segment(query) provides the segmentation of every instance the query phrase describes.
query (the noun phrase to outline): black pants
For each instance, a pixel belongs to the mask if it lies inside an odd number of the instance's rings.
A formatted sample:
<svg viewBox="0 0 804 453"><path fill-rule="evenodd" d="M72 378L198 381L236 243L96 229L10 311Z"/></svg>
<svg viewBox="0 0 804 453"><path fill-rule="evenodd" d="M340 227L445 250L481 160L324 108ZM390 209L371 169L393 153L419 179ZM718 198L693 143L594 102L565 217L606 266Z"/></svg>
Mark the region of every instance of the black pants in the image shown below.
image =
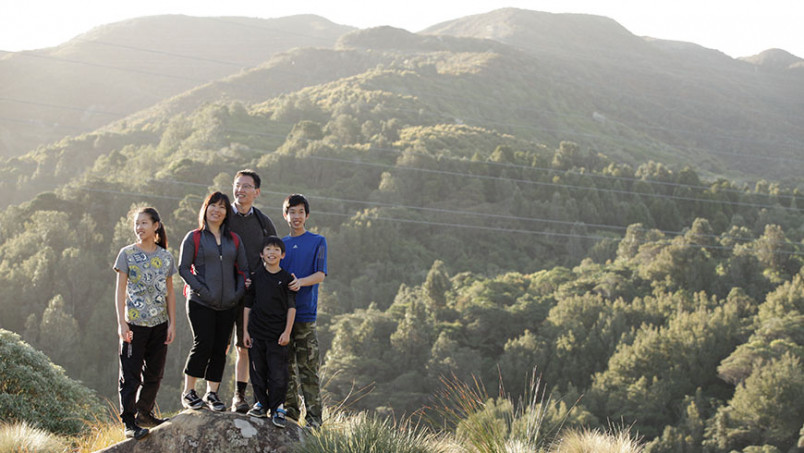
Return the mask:
<svg viewBox="0 0 804 453"><path fill-rule="evenodd" d="M145 327L128 324L134 335L131 343L120 342L119 398L120 402L120 416L123 421L133 421L137 412L144 413L150 413L153 409L163 375L167 352L166 342L168 323L163 323L154 327Z"/></svg>
<svg viewBox="0 0 804 453"><path fill-rule="evenodd" d="M221 382L225 366L226 354L235 320L237 307L228 310L218 311L211 309L193 301L188 301L188 316L193 334L194 343L186 362L184 373L192 377L203 378L209 382Z"/></svg>
<svg viewBox="0 0 804 453"><path fill-rule="evenodd" d="M250 376L255 397L265 409L270 409L272 414L284 401L288 384L288 346L280 346L276 339L270 340L257 339L252 337L252 345L249 350Z"/></svg>

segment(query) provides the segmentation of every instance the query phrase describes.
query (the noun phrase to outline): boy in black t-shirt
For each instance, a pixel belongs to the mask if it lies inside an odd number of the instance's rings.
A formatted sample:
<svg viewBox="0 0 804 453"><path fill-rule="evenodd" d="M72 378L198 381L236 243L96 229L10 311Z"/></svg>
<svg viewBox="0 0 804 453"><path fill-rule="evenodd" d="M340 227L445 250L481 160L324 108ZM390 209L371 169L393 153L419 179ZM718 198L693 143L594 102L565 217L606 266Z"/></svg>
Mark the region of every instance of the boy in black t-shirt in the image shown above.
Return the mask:
<svg viewBox="0 0 804 453"><path fill-rule="evenodd" d="M293 275L280 268L279 262L285 255L285 246L283 241L275 235L265 238L260 256L263 263L252 276L249 290L255 297L247 299L244 314L244 344L249 349L250 375L253 389L257 402L247 413L254 417L266 417L270 411L273 424L282 429L285 425L285 419L280 406L284 401L288 383L288 346L296 312L295 303L295 291L290 290L289 283L294 279Z"/></svg>

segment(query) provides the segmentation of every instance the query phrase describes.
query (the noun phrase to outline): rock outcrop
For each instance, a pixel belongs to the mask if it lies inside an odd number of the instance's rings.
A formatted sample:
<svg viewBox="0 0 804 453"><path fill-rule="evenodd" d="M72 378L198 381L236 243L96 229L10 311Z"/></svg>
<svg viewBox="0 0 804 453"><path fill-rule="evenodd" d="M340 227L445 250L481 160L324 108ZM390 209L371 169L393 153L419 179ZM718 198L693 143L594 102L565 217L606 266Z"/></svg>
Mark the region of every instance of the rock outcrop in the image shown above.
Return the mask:
<svg viewBox="0 0 804 453"><path fill-rule="evenodd" d="M152 453L163 452L201 452L208 453L223 452L227 453L250 452L290 452L294 444L299 442L302 431L298 425L289 420L285 429L274 427L269 418L259 419L240 414L228 412L213 412L203 409L194 411L186 410L173 417L168 421L156 428L152 428L148 436L138 441L130 439L102 450L101 452L127 453L142 452Z"/></svg>

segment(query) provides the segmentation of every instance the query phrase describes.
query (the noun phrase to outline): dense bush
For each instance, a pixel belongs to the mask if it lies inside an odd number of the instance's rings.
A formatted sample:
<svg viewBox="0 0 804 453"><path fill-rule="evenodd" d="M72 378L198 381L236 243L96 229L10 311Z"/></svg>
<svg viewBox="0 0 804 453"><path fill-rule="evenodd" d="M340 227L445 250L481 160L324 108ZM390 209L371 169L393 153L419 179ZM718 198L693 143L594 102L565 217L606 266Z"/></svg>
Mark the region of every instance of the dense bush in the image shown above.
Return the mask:
<svg viewBox="0 0 804 453"><path fill-rule="evenodd" d="M103 407L94 392L66 376L63 369L55 365L42 353L33 349L12 332L0 329L0 409L0 418L5 422L23 422L57 433L74 434L85 428L85 422L95 419L103 411Z"/></svg>

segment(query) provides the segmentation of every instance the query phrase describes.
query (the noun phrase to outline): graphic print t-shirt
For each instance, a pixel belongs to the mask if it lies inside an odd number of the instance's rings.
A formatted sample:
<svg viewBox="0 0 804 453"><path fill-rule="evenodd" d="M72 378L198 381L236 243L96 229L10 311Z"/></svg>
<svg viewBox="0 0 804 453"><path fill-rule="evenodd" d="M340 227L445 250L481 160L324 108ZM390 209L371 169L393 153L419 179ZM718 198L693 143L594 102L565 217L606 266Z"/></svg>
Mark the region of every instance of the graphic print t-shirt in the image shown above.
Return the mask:
<svg viewBox="0 0 804 453"><path fill-rule="evenodd" d="M168 251L158 246L154 252L148 253L133 244L121 249L115 262L114 270L127 274L128 278L126 290L126 304L125 319L130 324L147 327L153 327L168 321L167 304L167 278L177 272L174 259Z"/></svg>

